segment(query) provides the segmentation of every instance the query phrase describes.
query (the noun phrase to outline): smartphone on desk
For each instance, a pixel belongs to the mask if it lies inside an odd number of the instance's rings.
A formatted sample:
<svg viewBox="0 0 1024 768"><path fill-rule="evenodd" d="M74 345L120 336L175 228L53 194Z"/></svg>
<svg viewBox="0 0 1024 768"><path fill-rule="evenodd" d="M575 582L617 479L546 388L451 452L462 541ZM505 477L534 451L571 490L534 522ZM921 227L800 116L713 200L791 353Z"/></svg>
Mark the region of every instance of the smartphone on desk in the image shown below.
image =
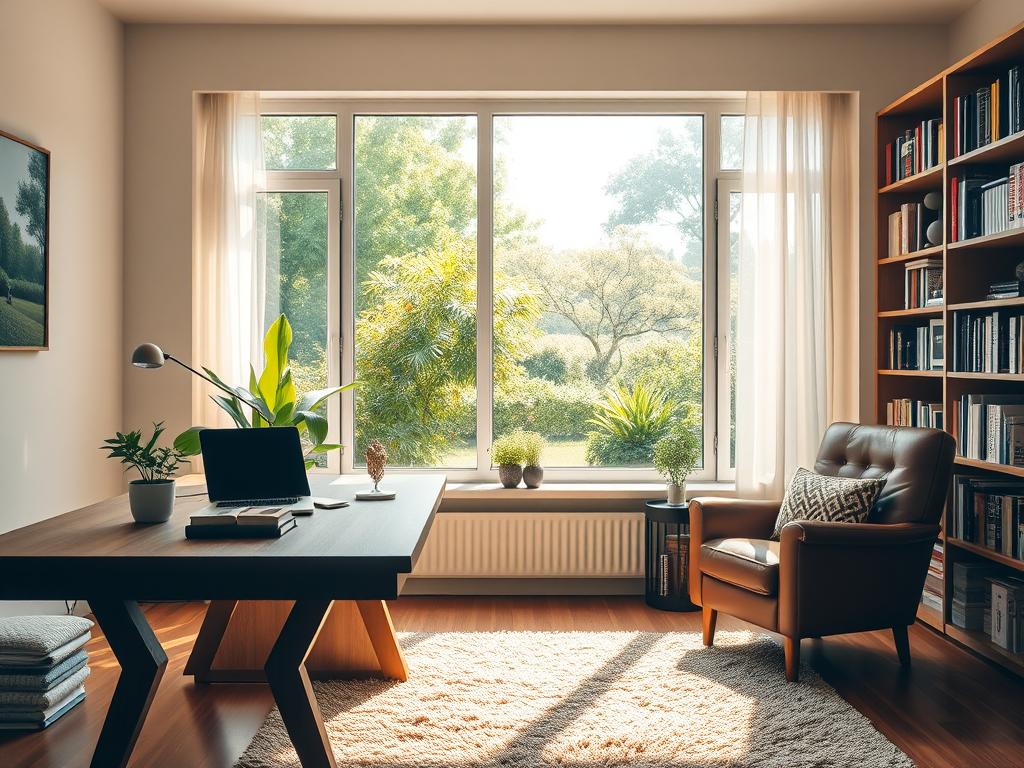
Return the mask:
<svg viewBox="0 0 1024 768"><path fill-rule="evenodd" d="M326 497L314 497L313 500L315 509L336 509L349 506L349 502L345 500L337 499Z"/></svg>

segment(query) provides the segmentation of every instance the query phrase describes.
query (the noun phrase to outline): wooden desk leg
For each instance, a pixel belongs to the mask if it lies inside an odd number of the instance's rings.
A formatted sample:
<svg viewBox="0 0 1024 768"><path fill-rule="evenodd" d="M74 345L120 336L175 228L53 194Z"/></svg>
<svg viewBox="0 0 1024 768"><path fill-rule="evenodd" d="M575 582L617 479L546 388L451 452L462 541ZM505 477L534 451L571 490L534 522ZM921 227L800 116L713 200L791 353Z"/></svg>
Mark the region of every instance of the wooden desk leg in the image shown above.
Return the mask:
<svg viewBox="0 0 1024 768"><path fill-rule="evenodd" d="M192 651L183 672L184 675L193 675L196 683L210 683L210 672L212 664L231 619L238 604L238 600L221 600L210 602Z"/></svg>
<svg viewBox="0 0 1024 768"><path fill-rule="evenodd" d="M360 600L357 605L368 636L375 652L383 675L388 678L403 682L408 681L408 668L396 635L386 602L379 600Z"/></svg>
<svg viewBox="0 0 1024 768"><path fill-rule="evenodd" d="M121 667L121 672L91 762L92 768L124 768L128 762L165 669L168 659L136 601L105 599L88 599L91 609Z"/></svg>
<svg viewBox="0 0 1024 768"><path fill-rule="evenodd" d="M325 621L333 601L327 600L297 600L294 605L270 653L264 669L283 721L303 768L336 768L335 760L305 666L305 662Z"/></svg>

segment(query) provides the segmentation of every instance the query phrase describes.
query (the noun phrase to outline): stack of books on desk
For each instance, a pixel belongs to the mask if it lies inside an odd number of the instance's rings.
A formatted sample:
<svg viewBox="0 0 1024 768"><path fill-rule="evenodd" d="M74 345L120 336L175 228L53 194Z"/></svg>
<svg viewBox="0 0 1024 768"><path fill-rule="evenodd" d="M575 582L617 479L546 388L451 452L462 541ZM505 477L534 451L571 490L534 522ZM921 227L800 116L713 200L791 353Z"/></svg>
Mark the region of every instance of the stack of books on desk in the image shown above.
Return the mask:
<svg viewBox="0 0 1024 768"><path fill-rule="evenodd" d="M294 528L297 524L290 508L283 506L243 506L239 507L210 508L194 514L190 518L190 524L185 528L186 538L195 539L228 538L277 538Z"/></svg>
<svg viewBox="0 0 1024 768"><path fill-rule="evenodd" d="M84 648L91 636L92 621L77 616L24 616L0 619L0 730L41 730L53 723L85 698L84 682L90 673L87 654Z"/></svg>

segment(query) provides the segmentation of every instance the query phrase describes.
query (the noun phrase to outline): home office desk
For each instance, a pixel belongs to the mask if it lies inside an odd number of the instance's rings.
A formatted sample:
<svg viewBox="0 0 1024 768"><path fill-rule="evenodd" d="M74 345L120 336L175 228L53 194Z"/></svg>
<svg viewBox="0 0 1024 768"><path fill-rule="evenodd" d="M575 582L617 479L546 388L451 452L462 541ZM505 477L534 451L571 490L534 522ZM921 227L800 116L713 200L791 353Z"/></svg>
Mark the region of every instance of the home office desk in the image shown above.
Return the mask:
<svg viewBox="0 0 1024 768"><path fill-rule="evenodd" d="M122 669L91 763L96 768L126 766L168 660L137 602L148 600L213 600L190 663L196 679L218 680L213 663L245 601L271 601L283 620L261 668L304 768L336 766L305 665L338 600L341 619L361 615L383 666L403 664L383 601L398 597L402 576L413 570L444 492L444 475L389 477L386 486L398 493L395 501L357 502L338 510L318 510L279 540L185 540L183 529L191 513L208 502L204 496L177 499L173 519L160 525L133 524L125 495L0 535L0 600L86 599ZM365 478L311 475L313 494L353 500L355 490L368 487ZM344 660L350 657L344 647L351 633L332 639L322 656ZM254 679L252 669L219 679ZM257 611L269 604L255 603Z"/></svg>

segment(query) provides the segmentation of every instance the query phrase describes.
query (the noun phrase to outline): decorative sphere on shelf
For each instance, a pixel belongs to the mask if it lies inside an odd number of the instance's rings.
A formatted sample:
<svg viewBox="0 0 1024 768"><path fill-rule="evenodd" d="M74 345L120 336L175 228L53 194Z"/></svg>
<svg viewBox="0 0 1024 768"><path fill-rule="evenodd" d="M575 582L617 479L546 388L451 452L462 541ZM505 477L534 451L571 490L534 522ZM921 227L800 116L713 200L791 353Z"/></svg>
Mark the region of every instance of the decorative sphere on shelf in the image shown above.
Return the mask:
<svg viewBox="0 0 1024 768"><path fill-rule="evenodd" d="M931 246L936 246L942 244L943 230L943 224L941 219L938 220L931 222L926 229L926 238Z"/></svg>
<svg viewBox="0 0 1024 768"><path fill-rule="evenodd" d="M942 205L942 195L938 192L933 191L926 194L923 201L924 207L929 210L940 210Z"/></svg>

